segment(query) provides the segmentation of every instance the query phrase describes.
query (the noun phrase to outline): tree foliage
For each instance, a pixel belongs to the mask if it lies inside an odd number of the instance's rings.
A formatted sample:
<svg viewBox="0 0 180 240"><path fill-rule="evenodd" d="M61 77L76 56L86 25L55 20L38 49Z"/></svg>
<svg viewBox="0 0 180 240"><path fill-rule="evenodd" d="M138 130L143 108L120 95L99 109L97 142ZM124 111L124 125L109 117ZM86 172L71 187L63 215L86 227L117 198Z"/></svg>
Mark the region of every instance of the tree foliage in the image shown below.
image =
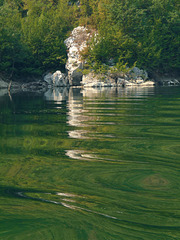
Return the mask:
<svg viewBox="0 0 180 240"><path fill-rule="evenodd" d="M93 43L93 51L91 46L88 55L89 53L89 60L97 61L103 64L107 64L110 59L113 58L115 64L123 61L125 65L131 66L135 64L139 67L144 68L149 71L157 71L162 72L177 71L180 64L179 55L180 57L179 46L180 38L179 33L180 31L179 26L179 5L177 0L138 0L134 1L126 0L100 0L96 2L96 8L92 8L92 13L89 19L93 16L93 21L89 22L92 26L98 29L99 37L98 43Z"/></svg>
<svg viewBox="0 0 180 240"><path fill-rule="evenodd" d="M0 71L8 73L10 75L14 74L17 77L32 74L34 75L41 74L47 70L53 70L57 68L63 69L66 57L66 51L64 41L67 36L67 33L73 28L74 20L73 7L69 7L67 0L10 0L5 0L0 7Z"/></svg>
<svg viewBox="0 0 180 240"><path fill-rule="evenodd" d="M48 70L63 69L66 59L66 50L64 41L70 31L79 24L86 25L90 28L95 29L98 33L90 45L85 54L89 67L101 71L113 60L113 64L120 68L130 67L136 65L149 71L169 72L178 70L180 62L179 44L180 40L179 33L180 32L179 25L179 4L178 0L137 0L133 1L127 0L81 0L79 5L76 0L69 1L67 0L0 0L0 71L17 76L33 74L41 74Z"/></svg>

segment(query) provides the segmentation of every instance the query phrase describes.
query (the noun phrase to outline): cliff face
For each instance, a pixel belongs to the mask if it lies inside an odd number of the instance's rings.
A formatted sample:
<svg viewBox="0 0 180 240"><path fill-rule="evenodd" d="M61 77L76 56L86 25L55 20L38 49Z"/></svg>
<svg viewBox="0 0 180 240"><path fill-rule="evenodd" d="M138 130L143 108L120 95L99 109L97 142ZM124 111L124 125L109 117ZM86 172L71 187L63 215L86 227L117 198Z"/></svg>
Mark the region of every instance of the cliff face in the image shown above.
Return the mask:
<svg viewBox="0 0 180 240"><path fill-rule="evenodd" d="M68 59L65 67L66 67L67 72L69 81L69 84L75 86L79 86L82 80L82 77L83 75L81 71L83 68L84 63L81 58L81 51L87 47L87 41L91 38L91 34L89 33L88 32L87 28L83 27L84 26L79 26L73 30L69 38L65 40L65 43L68 50Z"/></svg>
<svg viewBox="0 0 180 240"><path fill-rule="evenodd" d="M82 26L78 26L78 27L73 29L69 38L67 38L64 42L67 48L68 55L67 53L68 58L65 66L66 72L66 74L61 73L58 69L54 74L50 73L45 76L44 79L48 84L49 85L54 87L59 86L59 87L64 86L80 86L81 84L82 79L83 75L81 70L83 69L84 63L84 62L81 57L81 51L83 51L87 46L87 42L91 39L92 35L88 31L88 29Z"/></svg>

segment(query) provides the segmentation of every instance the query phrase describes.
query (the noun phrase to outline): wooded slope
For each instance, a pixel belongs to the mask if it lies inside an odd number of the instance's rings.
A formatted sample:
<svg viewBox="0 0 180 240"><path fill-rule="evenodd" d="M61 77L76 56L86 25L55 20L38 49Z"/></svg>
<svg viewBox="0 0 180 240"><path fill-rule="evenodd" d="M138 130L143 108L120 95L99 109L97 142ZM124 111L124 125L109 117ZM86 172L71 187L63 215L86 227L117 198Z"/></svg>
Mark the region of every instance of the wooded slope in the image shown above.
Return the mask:
<svg viewBox="0 0 180 240"><path fill-rule="evenodd" d="M82 25L86 25L90 28L98 31L98 35L83 54L88 60L88 66L93 68L98 71L102 71L112 60L113 64L122 70L128 65L130 67L134 65L145 69L150 72L159 72L164 73L178 70L180 62L179 57L180 27L179 5L178 0L137 0L133 1L127 0L85 0L77 1L55 0L0 0L0 72L8 73L9 76L15 76L40 75L46 71L59 69L63 70L66 59L66 49L64 44L64 40L75 26Z"/></svg>

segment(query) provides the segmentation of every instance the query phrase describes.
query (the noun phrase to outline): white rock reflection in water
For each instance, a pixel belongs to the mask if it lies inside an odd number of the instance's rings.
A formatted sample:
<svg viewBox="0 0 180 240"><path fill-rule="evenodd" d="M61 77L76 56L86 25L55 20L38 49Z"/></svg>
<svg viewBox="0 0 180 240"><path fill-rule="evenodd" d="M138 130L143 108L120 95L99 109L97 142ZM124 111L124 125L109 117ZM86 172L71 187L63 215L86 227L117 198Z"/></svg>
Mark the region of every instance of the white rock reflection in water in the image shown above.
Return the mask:
<svg viewBox="0 0 180 240"><path fill-rule="evenodd" d="M0 97L4 96L4 95L8 94L8 89L0 89Z"/></svg>
<svg viewBox="0 0 180 240"><path fill-rule="evenodd" d="M78 195L73 194L69 193L65 193L59 192L60 193L56 193L56 195L66 197L78 197Z"/></svg>
<svg viewBox="0 0 180 240"><path fill-rule="evenodd" d="M108 100L111 96L111 98L115 95L117 94L118 89L115 87L102 87L98 88L85 88L82 90L83 98L90 100L93 99L98 99L102 97L106 97Z"/></svg>
<svg viewBox="0 0 180 240"><path fill-rule="evenodd" d="M106 100L111 99L111 101L113 97L119 97L128 96L132 96L133 98L138 97L149 95L154 95L154 86L146 87L141 87L135 86L137 87L128 87L124 88L120 87L114 87L90 88L84 88L82 91L83 99L85 98L91 100L89 99L94 99L98 98L98 99L102 97L106 97Z"/></svg>
<svg viewBox="0 0 180 240"><path fill-rule="evenodd" d="M87 110L85 108L84 110L84 105L83 96L80 88L71 88L69 92L69 96L68 107L69 110L68 115L68 124L72 126L80 127L84 127L88 126L87 123L92 117L86 115ZM72 131L68 133L70 134L68 135L75 136L76 134L77 138L80 138L81 132L77 133L77 132L73 134Z"/></svg>
<svg viewBox="0 0 180 240"><path fill-rule="evenodd" d="M62 88L55 88L49 89L47 92L46 91L44 95L46 100L49 101L53 101L59 104L60 103L65 100L68 100L69 94L69 89L67 88L60 87Z"/></svg>
<svg viewBox="0 0 180 240"><path fill-rule="evenodd" d="M102 158L100 155L99 155L93 152L89 152L88 150L88 152L84 150L66 150L66 156L67 156L72 159L80 160L85 161L90 161L103 162L107 162L111 161L111 165L113 163L115 163L117 164L117 162L121 163L123 162L124 164L124 160L110 158L110 157L108 158L103 156ZM129 163L133 161L128 161ZM126 162L127 164L127 161Z"/></svg>
<svg viewBox="0 0 180 240"><path fill-rule="evenodd" d="M90 132L89 131L83 130L72 130L74 131L70 131L68 132L69 136L69 137L79 139L86 139L90 138L86 135Z"/></svg>
<svg viewBox="0 0 180 240"><path fill-rule="evenodd" d="M106 122L101 123L100 118L101 120L101 114L99 110L99 106L97 107L96 98L98 101L98 105L103 104L106 100L106 105L109 104L114 105L114 101L120 102L121 100L126 101L130 101L134 98L138 98L139 101L144 99L145 96L154 95L154 87L129 87L123 88L109 87L103 87L101 88L83 88L85 89L77 88L70 88L69 94L68 107L68 119L67 123L71 126L80 127L82 128L74 130L68 132L70 138L85 139L91 138L93 137L98 138L101 136L96 133L91 132L90 129L86 130L89 126L105 124L112 125L116 123L112 122ZM130 96L130 99L125 97ZM96 107L92 107L93 104ZM109 135L105 137L110 137ZM101 106L101 110L103 109ZM97 112L94 111L97 110Z"/></svg>
<svg viewBox="0 0 180 240"><path fill-rule="evenodd" d="M63 100L68 100L67 105L68 110L67 117L67 124L76 128L68 132L69 138L74 139L88 139L113 138L112 134L106 134L93 130L92 126L103 125L108 124L116 124L113 122L102 122L101 116L102 116L101 112L105 104L109 111L114 109L114 104L121 104L121 101L131 101L135 98L139 101L144 100L144 97L154 94L154 87L148 87L144 88L136 87L130 87L128 88L87 88L83 89L79 88L60 88L50 89L45 93L45 97L47 101L53 101L57 106L62 103ZM112 159L106 158L98 156L94 153L88 152L81 149L66 150L66 155L72 159L82 160L87 161L115 161ZM115 112L111 112L111 116L116 113Z"/></svg>
<svg viewBox="0 0 180 240"><path fill-rule="evenodd" d="M151 95L155 95L154 94L155 87L153 86L147 86L141 87L135 86L137 87L129 87L123 88L123 92L124 96L132 96L133 98L138 97L138 98Z"/></svg>
<svg viewBox="0 0 180 240"><path fill-rule="evenodd" d="M66 153L67 156L73 159L88 161L96 160L97 158L97 156L93 154L85 152L86 151L80 150L67 150Z"/></svg>

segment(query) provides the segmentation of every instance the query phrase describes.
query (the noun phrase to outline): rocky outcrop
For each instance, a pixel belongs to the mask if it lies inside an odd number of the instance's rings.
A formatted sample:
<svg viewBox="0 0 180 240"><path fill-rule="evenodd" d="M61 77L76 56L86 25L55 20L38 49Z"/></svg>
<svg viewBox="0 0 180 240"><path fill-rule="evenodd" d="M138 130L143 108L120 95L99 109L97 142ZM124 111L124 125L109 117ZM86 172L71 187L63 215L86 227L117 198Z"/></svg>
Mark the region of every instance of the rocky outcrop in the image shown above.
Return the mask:
<svg viewBox="0 0 180 240"><path fill-rule="evenodd" d="M139 84L141 80L142 80L146 81L148 78L148 73L144 70L139 69L138 67L135 67L131 69L128 73L129 78L136 80L139 80Z"/></svg>
<svg viewBox="0 0 180 240"><path fill-rule="evenodd" d="M83 27L84 26L79 26L73 30L69 38L66 39L64 43L66 44L68 55L67 53L68 58L65 66L67 73L66 75L62 73L59 71L57 71L53 74L50 73L45 76L44 79L48 84L48 85L57 87L62 86L62 87L70 85L71 86L80 86L80 83L83 75L81 70L83 69L84 62L83 62L81 57L81 53L87 46L87 42L90 38L90 33L88 33L87 28Z"/></svg>
<svg viewBox="0 0 180 240"><path fill-rule="evenodd" d="M73 86L94 87L102 87L125 86L150 86L155 85L153 81L146 82L148 78L147 72L136 67L130 69L128 73L124 74L122 73L115 74L111 74L111 68L113 64L111 62L108 67L109 67L109 71L105 74L96 74L91 70L90 73L83 75L82 71L84 63L81 57L81 53L87 46L87 42L92 38L92 33L88 32L88 29L82 26L79 26L73 30L69 38L64 41L68 50L68 57L66 65L67 75L68 73L69 84ZM118 75L123 77L117 78ZM113 59L110 60L113 62Z"/></svg>
<svg viewBox="0 0 180 240"><path fill-rule="evenodd" d="M54 87L65 87L69 86L69 82L67 76L65 74L58 70L57 72L56 70L56 72L52 74L53 73L48 73L46 76L45 74L44 81L47 82L48 85Z"/></svg>
<svg viewBox="0 0 180 240"><path fill-rule="evenodd" d="M145 81L141 79L133 79L127 80L120 78L118 78L117 82L117 86L122 87L128 87L139 86L143 87L150 86L154 86L155 84L155 82L153 81Z"/></svg>
<svg viewBox="0 0 180 240"><path fill-rule="evenodd" d="M164 73L164 74L154 71L156 72L151 73L152 78L153 78L158 85L165 86L176 86L180 85L180 76L179 72L175 71L177 72L172 72Z"/></svg>
<svg viewBox="0 0 180 240"><path fill-rule="evenodd" d="M103 74L96 74L92 72L89 73L85 75L83 75L81 83L82 86L87 87L112 87L117 85L116 82L116 80L107 75Z"/></svg>
<svg viewBox="0 0 180 240"><path fill-rule="evenodd" d="M66 68L66 75L60 71L56 71L53 75L52 73L47 74L44 78L45 82L51 87L60 87L75 86L92 87L96 88L101 87L115 87L113 86L122 87L129 87L140 86L144 87L149 86L154 86L155 82L164 85L180 85L180 78L174 78L160 79L158 76L158 79L152 76L155 81L150 81L148 77L148 73L144 70L135 67L126 71L127 73L119 72L115 67L114 59L111 59L106 67L109 69L106 74L95 74L91 68L89 73L83 75L83 69L85 61L81 56L82 51L88 46L88 42L92 39L92 36L96 36L97 33L90 30L83 26L79 26L74 29L71 34L70 37L65 40L65 46L66 44L68 54L67 55L68 57L65 68Z"/></svg>
<svg viewBox="0 0 180 240"><path fill-rule="evenodd" d="M159 85L168 86L175 86L180 85L180 78L178 79L179 78L167 77L162 77L164 78L160 77L162 78L157 79L157 81Z"/></svg>
<svg viewBox="0 0 180 240"><path fill-rule="evenodd" d="M115 77L115 75L110 73L110 72L106 74L96 74L92 71L82 77L81 85L85 87L116 87L114 86L121 87L126 87L141 86L145 87L146 86L151 86L155 85L155 82L153 81L149 81L147 72L143 71L136 67L135 70L135 71L130 70L127 74L117 74ZM117 77L117 75L122 75L121 77Z"/></svg>
<svg viewBox="0 0 180 240"><path fill-rule="evenodd" d="M81 58L81 51L87 47L87 41L91 38L91 34L89 33L88 32L87 28L83 27L84 26L79 26L73 30L69 38L65 40L65 43L68 50L68 57L66 65L67 75L68 73L69 84L75 86L79 86L83 76L82 71L84 63Z"/></svg>

